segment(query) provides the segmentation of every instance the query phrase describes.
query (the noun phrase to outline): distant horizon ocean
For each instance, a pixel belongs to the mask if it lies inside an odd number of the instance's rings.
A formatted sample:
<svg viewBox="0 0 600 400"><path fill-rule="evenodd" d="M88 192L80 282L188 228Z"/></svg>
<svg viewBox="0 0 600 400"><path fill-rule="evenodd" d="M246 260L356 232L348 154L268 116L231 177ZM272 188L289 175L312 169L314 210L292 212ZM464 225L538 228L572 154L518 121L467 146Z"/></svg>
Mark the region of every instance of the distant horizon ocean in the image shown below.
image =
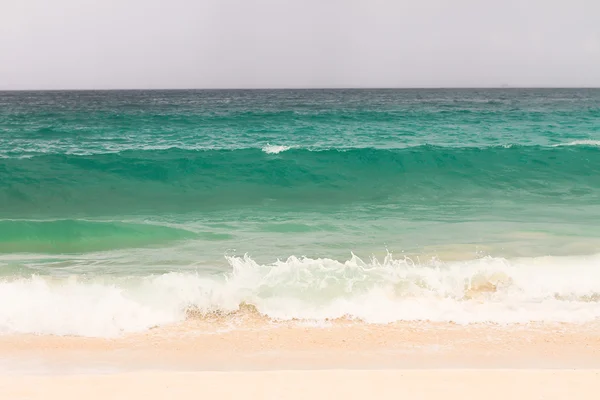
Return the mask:
<svg viewBox="0 0 600 400"><path fill-rule="evenodd" d="M172 92L202 92L219 91L223 92L264 91L276 92L281 91L314 91L419 91L448 91L465 90L474 91L497 90L536 90L540 91L557 90L599 90L600 86L536 86L524 85L522 86L500 85L482 86L403 86L393 87L361 86L317 87L302 86L278 87L190 87L186 88L168 87L159 88L135 87L118 87L113 88L109 87L59 88L27 88L19 87L15 88L5 87L0 87L0 93L30 93L69 92L73 93L90 92L161 92L165 93Z"/></svg>
<svg viewBox="0 0 600 400"><path fill-rule="evenodd" d="M600 89L412 89L142 90L98 91L0 91L0 333L26 333L110 337L183 321L193 310L196 317L233 313L244 305L274 320L326 321L343 317L370 324L422 320L461 323L591 322L600 316Z"/></svg>

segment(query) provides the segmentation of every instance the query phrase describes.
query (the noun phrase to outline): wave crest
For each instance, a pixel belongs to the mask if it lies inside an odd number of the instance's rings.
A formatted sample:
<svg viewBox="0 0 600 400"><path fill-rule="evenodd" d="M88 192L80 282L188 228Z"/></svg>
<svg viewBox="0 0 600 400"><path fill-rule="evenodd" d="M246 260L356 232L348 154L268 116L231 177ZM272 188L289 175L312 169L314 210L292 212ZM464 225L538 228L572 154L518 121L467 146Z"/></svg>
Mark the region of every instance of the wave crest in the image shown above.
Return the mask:
<svg viewBox="0 0 600 400"><path fill-rule="evenodd" d="M600 146L600 140L594 140L589 139L585 140L577 140L565 143L562 143L553 145L553 147L572 146L587 146L596 147Z"/></svg>
<svg viewBox="0 0 600 400"><path fill-rule="evenodd" d="M268 144L262 148L262 151L266 153L267 154L278 154L288 150L292 147L288 146L278 145L272 145Z"/></svg>
<svg viewBox="0 0 600 400"><path fill-rule="evenodd" d="M232 270L224 275L203 275L191 273L178 273L141 277L52 278L39 276L0 280L0 332L38 333L63 335L110 336L145 330L155 326L182 321L191 316L226 315L243 309L252 310L270 319L321 321L340 318L358 319L367 323L388 323L398 321L424 321L466 323L524 323L532 321L588 322L600 317L600 279L589 278L597 275L600 255L588 257L551 257L508 260L490 257L469 261L446 263L435 260L420 264L406 258L397 259L389 255L385 259L364 261L355 256L343 262L327 258L319 259L293 257L270 264L259 264L248 256L227 258Z"/></svg>

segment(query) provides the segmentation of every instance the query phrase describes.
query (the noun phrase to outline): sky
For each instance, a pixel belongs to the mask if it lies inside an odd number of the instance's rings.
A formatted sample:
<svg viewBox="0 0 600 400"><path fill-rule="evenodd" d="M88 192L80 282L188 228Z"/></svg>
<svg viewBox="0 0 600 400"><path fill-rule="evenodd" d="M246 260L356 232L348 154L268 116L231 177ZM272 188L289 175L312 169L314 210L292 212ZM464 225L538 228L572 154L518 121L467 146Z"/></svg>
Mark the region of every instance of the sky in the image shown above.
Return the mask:
<svg viewBox="0 0 600 400"><path fill-rule="evenodd" d="M495 87L499 86L600 87L600 0L184 0L0 0L0 89L79 89L244 88L371 87Z"/></svg>

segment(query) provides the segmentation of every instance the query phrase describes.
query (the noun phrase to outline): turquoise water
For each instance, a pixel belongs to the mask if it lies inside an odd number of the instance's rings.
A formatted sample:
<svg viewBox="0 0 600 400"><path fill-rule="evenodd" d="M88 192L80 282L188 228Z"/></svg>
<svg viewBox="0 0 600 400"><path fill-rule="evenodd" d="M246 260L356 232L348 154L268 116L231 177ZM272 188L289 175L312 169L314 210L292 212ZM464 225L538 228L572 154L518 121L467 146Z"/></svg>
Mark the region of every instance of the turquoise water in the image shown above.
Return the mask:
<svg viewBox="0 0 600 400"><path fill-rule="evenodd" d="M271 317L319 319L345 315L366 320L430 319L476 321L596 318L598 303L571 310L576 302L600 292L600 274L590 282L600 245L600 90L584 89L462 90L349 90L0 92L0 301L20 300L21 308L0 306L0 331L106 335L179 320L188 306L210 311L235 308L244 301ZM61 308L74 299L93 304L113 299L98 322L75 308L41 326L18 315L44 311L43 300ZM528 308L521 319L494 309L517 291L527 303L567 298L554 314ZM468 313L470 291L477 280L492 281L497 290L486 298L488 310ZM440 304L423 305L433 297L454 303L452 310L439 310ZM539 264L554 265L543 272L553 283L540 287ZM126 303L132 307L120 323L111 324ZM421 314L407 303L407 295L423 309ZM526 284L517 278L526 270ZM99 326L88 332L83 326Z"/></svg>

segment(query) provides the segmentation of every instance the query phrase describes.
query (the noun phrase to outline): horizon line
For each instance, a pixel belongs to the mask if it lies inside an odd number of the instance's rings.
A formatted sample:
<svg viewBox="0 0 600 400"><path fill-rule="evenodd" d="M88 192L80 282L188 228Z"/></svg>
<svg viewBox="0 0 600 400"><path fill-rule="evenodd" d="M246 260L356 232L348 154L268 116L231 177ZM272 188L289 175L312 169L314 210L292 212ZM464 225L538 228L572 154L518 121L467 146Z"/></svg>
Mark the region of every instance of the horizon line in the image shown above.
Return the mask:
<svg viewBox="0 0 600 400"><path fill-rule="evenodd" d="M400 87L354 87L350 86L346 87L257 87L253 88L239 87L192 88L68 88L46 89L8 89L0 88L0 92L41 92L88 91L228 91L265 91L288 90L381 90L485 90L496 89L500 90L523 89L600 89L600 86L513 86L503 85L501 86L449 86L429 87L425 86L421 87Z"/></svg>

